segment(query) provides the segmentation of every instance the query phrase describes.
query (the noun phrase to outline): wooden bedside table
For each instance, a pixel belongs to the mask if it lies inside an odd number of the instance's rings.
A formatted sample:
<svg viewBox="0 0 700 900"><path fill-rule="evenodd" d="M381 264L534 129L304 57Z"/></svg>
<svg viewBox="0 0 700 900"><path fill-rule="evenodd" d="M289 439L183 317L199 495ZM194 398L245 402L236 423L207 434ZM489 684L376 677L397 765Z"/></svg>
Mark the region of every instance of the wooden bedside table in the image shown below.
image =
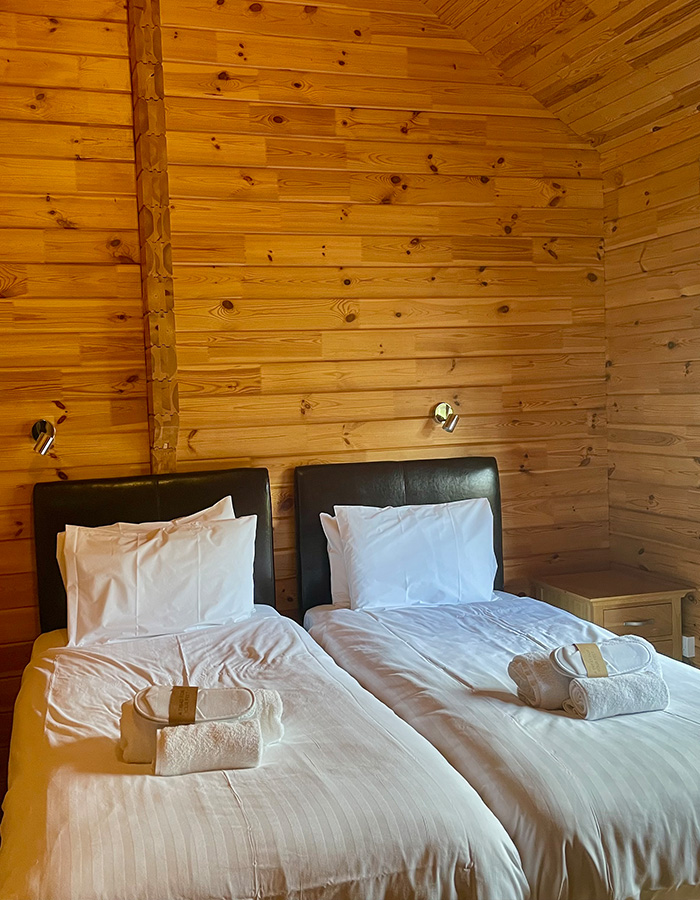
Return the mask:
<svg viewBox="0 0 700 900"><path fill-rule="evenodd" d="M649 640L658 651L677 659L682 659L681 622L681 598L693 587L676 580L629 568L617 567L605 570L549 576L533 579L533 595L537 598L604 627L617 634L637 634Z"/></svg>

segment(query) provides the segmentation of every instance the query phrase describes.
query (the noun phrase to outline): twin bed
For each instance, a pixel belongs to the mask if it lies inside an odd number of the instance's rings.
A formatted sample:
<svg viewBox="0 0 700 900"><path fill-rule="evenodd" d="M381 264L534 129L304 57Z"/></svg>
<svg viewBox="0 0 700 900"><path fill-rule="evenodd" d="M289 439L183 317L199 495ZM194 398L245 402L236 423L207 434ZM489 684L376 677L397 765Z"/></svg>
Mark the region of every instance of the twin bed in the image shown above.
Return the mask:
<svg viewBox="0 0 700 900"><path fill-rule="evenodd" d="M296 473L300 598L311 635L275 612L269 486L265 469L39 485L35 495L35 525L42 632L23 680L15 714L0 858L0 899L51 900L210 898L427 898L610 900L700 897L700 710L697 673L664 660L673 703L668 711L588 723L525 707L517 700L505 666L515 652L601 636L602 630L534 601L497 593L495 600L390 609L339 609L330 604L328 556L318 514L339 505L399 506L486 497L493 508L497 590L502 588L499 479L493 460L454 460L305 467ZM66 647L66 596L55 556L56 535L69 523L90 526L186 517L230 494L237 516L257 515L254 613L238 623L104 644ZM121 703L152 682L278 688L284 703L284 741L267 749L261 767L160 778L120 760L116 750Z"/></svg>
<svg viewBox="0 0 700 900"><path fill-rule="evenodd" d="M304 467L296 470L300 600L310 634L357 680L430 741L476 790L507 829L517 848L534 897L545 899L599 900L603 898L700 897L700 673L672 659L660 658L672 700L668 710L591 722L572 719L560 711L533 709L519 701L507 672L508 662L517 654L579 642L595 642L610 636L609 632L544 603L503 593L499 483L495 459L467 459ZM397 608L373 607L354 610L331 605L329 562L319 516L343 505L403 506L486 497L492 508L497 569L494 599L477 603L466 593L459 604L423 604Z"/></svg>

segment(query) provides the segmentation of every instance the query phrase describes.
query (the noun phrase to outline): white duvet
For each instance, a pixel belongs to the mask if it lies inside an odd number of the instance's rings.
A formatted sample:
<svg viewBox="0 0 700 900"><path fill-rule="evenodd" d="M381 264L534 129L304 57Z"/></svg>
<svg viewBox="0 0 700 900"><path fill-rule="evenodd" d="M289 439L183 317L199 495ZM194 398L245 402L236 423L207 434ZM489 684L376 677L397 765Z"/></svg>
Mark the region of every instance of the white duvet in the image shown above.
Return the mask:
<svg viewBox="0 0 700 900"><path fill-rule="evenodd" d="M267 609L258 609L249 621L233 626L94 647L64 648L65 632L40 636L23 680L15 715L0 856L0 898L24 900L236 900L416 898L482 898L486 900L525 900L528 891L516 850L504 830L475 793L427 742L338 668L296 624ZM267 747L260 768L163 777L148 775L149 767L123 764L117 754L119 706L139 689L155 682L278 688L283 699L285 736L280 744Z"/></svg>
<svg viewBox="0 0 700 900"><path fill-rule="evenodd" d="M477 791L507 829L517 847L534 896L540 900L627 900L653 897L700 898L700 672L663 656L663 672L671 692L669 710L589 722L570 718L561 711L534 710L520 702L506 670L514 654L611 636L607 631L538 601L499 594L493 602L367 611L320 607L307 613L306 624L314 638L353 676L432 742Z"/></svg>

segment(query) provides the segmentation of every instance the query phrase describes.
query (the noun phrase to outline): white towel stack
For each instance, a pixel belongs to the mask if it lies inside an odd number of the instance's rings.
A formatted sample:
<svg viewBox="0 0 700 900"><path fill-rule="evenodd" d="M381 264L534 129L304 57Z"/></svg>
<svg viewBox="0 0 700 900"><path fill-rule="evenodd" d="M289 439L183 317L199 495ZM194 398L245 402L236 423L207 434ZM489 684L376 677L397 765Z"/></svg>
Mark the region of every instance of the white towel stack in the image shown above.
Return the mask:
<svg viewBox="0 0 700 900"><path fill-rule="evenodd" d="M568 645L548 651L533 652L517 656L509 664L508 673L516 684L519 699L534 707L549 709L563 709L571 715L592 720L618 715L664 709L669 705L669 695L654 646L639 636L629 635L598 642L598 647L607 667L608 676L595 678L589 677L581 654L576 645Z"/></svg>
<svg viewBox="0 0 700 900"><path fill-rule="evenodd" d="M282 721L282 702L278 691L265 689L253 691L246 688L224 688L200 689L197 693L195 719L191 724L169 724L168 708L173 686L157 685L140 692L122 705L120 746L123 760L130 763L153 763L155 775L170 775L219 769L250 768L260 764L264 746L280 740L284 732Z"/></svg>

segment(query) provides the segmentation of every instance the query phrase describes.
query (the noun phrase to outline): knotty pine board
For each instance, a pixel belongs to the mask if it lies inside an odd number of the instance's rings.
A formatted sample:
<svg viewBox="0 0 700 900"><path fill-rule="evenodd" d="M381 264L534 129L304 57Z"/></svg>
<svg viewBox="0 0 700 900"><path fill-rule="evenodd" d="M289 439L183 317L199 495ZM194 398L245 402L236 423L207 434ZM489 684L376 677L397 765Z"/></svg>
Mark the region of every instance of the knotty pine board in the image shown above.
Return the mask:
<svg viewBox="0 0 700 900"><path fill-rule="evenodd" d="M700 566L686 545L697 540L697 492L700 487L698 401L700 263L698 257L698 216L700 212L700 132L698 67L700 15L697 5L680 0L658 5L636 0L623 4L605 0L552 7L543 0L506 10L494 0L426 0L426 5L539 100L584 139L591 139L600 150L604 188L606 301L611 551L615 560L685 578L700 586ZM700 618L697 595L683 601L684 630L700 638Z"/></svg>
<svg viewBox="0 0 700 900"><path fill-rule="evenodd" d="M636 132L628 141L603 154L610 250L606 258L607 343L610 380L608 386L611 549L616 558L633 566L681 576L694 585L700 585L700 568L693 552L698 540L698 490L700 486L700 422L697 415L699 388L697 376L700 359L700 264L698 256L697 212L700 208L700 174L696 160L700 141L700 123L696 112L694 119L675 120L665 127L663 117L654 131L641 138ZM691 593L683 604L683 631L700 639L697 593Z"/></svg>
<svg viewBox="0 0 700 900"><path fill-rule="evenodd" d="M0 753L5 759L14 696L38 628L31 520L31 491L35 481L142 474L148 471L148 443L133 139L125 15L120 3L66 0L57 16L56 4L30 0L20 4L7 0L0 14L0 118L5 139L0 154L0 240L4 249L0 275L0 409L4 435L0 453ZM57 426L56 444L45 458L33 453L29 431L34 420L49 417Z"/></svg>
<svg viewBox="0 0 700 900"><path fill-rule="evenodd" d="M297 58L277 42L276 3L247 33L245 14L226 30L223 15L192 32L191 11L178 18L178 0L163 3L166 102L181 410L178 468L189 470L239 463L269 467L273 489L278 606L292 615L296 610L292 476L294 464L496 452L504 475L519 473L522 481L509 481L509 563L524 586L530 553L537 566L567 566L580 551L581 566L594 565L607 553L603 339L602 186L595 152L481 61L470 70L463 48L441 54L427 46L418 54L399 29L388 38L342 42L348 10L333 30L333 9L324 7L317 36L307 29ZM449 436L428 419L439 399L450 399L463 417L457 432ZM536 508L538 530L526 535L529 508ZM551 475L531 483L528 472ZM285 4L288 18L299 7Z"/></svg>

